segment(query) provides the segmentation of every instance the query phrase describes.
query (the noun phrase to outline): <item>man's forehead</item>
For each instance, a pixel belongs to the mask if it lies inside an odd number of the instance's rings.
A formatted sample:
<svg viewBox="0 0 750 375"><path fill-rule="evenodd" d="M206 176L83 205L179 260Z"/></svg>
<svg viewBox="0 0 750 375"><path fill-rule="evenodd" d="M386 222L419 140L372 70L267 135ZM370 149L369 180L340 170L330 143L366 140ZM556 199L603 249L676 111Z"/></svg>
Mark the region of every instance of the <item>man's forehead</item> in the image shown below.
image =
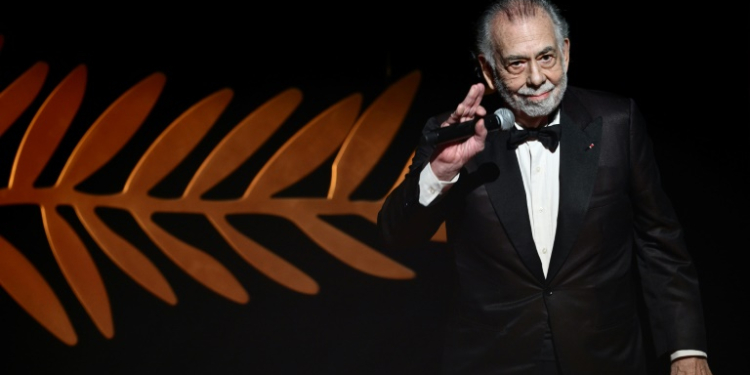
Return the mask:
<svg viewBox="0 0 750 375"><path fill-rule="evenodd" d="M535 48L540 50L552 46L556 45L556 39L554 25L550 17L544 12L538 12L533 16L514 17L510 19L503 13L499 14L495 21L494 34L495 47L501 51L513 53L509 50Z"/></svg>

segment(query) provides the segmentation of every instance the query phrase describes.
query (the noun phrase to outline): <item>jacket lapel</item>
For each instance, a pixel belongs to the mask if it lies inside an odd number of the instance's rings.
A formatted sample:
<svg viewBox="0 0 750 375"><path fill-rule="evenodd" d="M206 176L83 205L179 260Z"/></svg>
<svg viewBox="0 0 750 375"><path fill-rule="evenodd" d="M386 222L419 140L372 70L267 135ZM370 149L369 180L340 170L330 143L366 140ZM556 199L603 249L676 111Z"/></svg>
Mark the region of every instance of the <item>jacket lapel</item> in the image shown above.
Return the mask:
<svg viewBox="0 0 750 375"><path fill-rule="evenodd" d="M488 162L497 165L499 172L498 177L485 185L489 197L493 207L507 235L522 261L530 272L542 283L544 282L544 274L532 235L522 178L515 151L507 146L509 132L503 131L490 138L486 145L485 151L481 154L483 159L480 163Z"/></svg>
<svg viewBox="0 0 750 375"><path fill-rule="evenodd" d="M560 196L556 235L547 278L548 282L554 279L568 256L577 237L585 216L596 177L600 152L600 148L596 146L601 138L602 130L602 117L592 119L583 106L572 93L568 93L562 103L561 123L560 172Z"/></svg>
<svg viewBox="0 0 750 375"><path fill-rule="evenodd" d="M510 240L522 261L533 275L543 284L548 284L556 275L570 252L579 232L588 207L588 203L596 177L600 148L590 146L599 143L602 132L602 117L592 119L586 109L570 91L563 100L561 117L560 176L560 195L558 221L555 241L546 280L533 238L527 209L525 191L515 151L507 146L509 132L500 132L488 141L484 152L480 154L480 163L488 162L497 165L500 176L486 184L487 192L494 209Z"/></svg>

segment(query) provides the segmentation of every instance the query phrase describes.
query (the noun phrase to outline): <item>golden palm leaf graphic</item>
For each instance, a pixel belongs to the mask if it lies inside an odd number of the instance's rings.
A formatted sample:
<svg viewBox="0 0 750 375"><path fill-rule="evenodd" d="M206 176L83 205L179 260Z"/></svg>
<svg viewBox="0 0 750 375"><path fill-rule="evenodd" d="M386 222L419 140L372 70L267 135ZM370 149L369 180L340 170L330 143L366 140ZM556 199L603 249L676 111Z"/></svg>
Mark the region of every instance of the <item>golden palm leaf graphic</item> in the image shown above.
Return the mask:
<svg viewBox="0 0 750 375"><path fill-rule="evenodd" d="M0 206L39 205L49 245L65 279L103 337L114 337L114 324L104 281L84 242L58 211L61 206L72 207L83 226L106 256L142 287L171 306L178 300L168 280L142 252L98 216L96 208L114 208L128 211L154 244L185 273L215 293L237 303L249 302L249 295L232 273L205 250L187 243L153 222L156 213L203 214L227 243L247 263L273 281L296 292L312 295L319 292L319 285L309 275L232 226L227 219L229 215L254 213L280 216L291 221L323 249L343 263L363 273L390 279L413 279L414 272L320 219L321 215L355 214L374 222L383 198L377 201L353 201L348 198L377 163L406 116L420 82L420 72L414 72L397 81L360 113L363 98L358 93L348 96L315 117L283 144L260 170L240 198L232 200L207 200L201 196L234 172L274 134L302 101L302 92L293 88L283 91L251 112L224 137L203 161L179 199L153 198L147 193L169 173L197 146L231 101L234 91L222 88L191 106L172 122L148 148L131 172L121 192L105 195L84 193L74 188L113 158L145 121L160 96L167 78L161 73L153 73L126 91L95 120L68 158L53 187L37 187L33 185L68 130L84 98L87 75L86 65L80 65L70 72L43 101L30 122L18 148L6 189L0 189ZM62 342L73 346L79 340L63 305L43 276L20 250L0 235L0 286L33 318ZM0 93L0 137L29 108L40 92L49 71L47 63L36 62ZM275 193L299 181L336 153L329 192L326 198L272 198ZM444 240L443 227L434 239Z"/></svg>

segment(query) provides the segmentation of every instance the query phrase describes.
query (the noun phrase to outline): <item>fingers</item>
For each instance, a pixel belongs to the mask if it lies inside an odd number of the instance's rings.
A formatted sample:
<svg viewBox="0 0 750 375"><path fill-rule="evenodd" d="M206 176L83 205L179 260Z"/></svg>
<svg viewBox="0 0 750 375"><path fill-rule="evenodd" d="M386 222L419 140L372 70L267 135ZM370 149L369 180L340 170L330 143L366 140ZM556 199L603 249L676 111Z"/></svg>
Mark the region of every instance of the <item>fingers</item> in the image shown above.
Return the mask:
<svg viewBox="0 0 750 375"><path fill-rule="evenodd" d="M483 96L484 91L484 87L482 83L478 83L471 86L466 96L463 101L459 104L455 113L461 116L462 120L468 120L473 118L477 113L477 109L481 107L481 103Z"/></svg>
<svg viewBox="0 0 750 375"><path fill-rule="evenodd" d="M457 105L456 110L454 110L446 121L447 124L472 120L476 116L483 116L486 114L486 110L481 106L481 102L484 95L484 84L478 83L471 86L466 96L461 103Z"/></svg>
<svg viewBox="0 0 750 375"><path fill-rule="evenodd" d="M463 114L465 110L463 106L463 104L459 104L456 109L451 114L448 119L448 122L451 123L460 122L463 116Z"/></svg>
<svg viewBox="0 0 750 375"><path fill-rule="evenodd" d="M467 105L468 107L475 108L479 106L484 95L484 84L478 83L471 86L469 91L463 103Z"/></svg>

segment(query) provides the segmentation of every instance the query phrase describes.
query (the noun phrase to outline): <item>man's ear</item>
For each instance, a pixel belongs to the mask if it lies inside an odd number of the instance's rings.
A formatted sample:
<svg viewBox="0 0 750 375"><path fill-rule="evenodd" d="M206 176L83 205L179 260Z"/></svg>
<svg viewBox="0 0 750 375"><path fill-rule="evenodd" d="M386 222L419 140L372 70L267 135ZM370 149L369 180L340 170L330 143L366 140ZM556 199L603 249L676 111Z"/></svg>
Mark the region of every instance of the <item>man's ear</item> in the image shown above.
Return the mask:
<svg viewBox="0 0 750 375"><path fill-rule="evenodd" d="M485 95L494 93L496 91L494 75L494 71L489 63L486 58L484 54L479 54L477 58L485 83L486 88Z"/></svg>
<svg viewBox="0 0 750 375"><path fill-rule="evenodd" d="M564 66L564 71L567 73L570 60L570 40L567 38L565 38L563 44L563 54L565 58L564 61L565 65Z"/></svg>

